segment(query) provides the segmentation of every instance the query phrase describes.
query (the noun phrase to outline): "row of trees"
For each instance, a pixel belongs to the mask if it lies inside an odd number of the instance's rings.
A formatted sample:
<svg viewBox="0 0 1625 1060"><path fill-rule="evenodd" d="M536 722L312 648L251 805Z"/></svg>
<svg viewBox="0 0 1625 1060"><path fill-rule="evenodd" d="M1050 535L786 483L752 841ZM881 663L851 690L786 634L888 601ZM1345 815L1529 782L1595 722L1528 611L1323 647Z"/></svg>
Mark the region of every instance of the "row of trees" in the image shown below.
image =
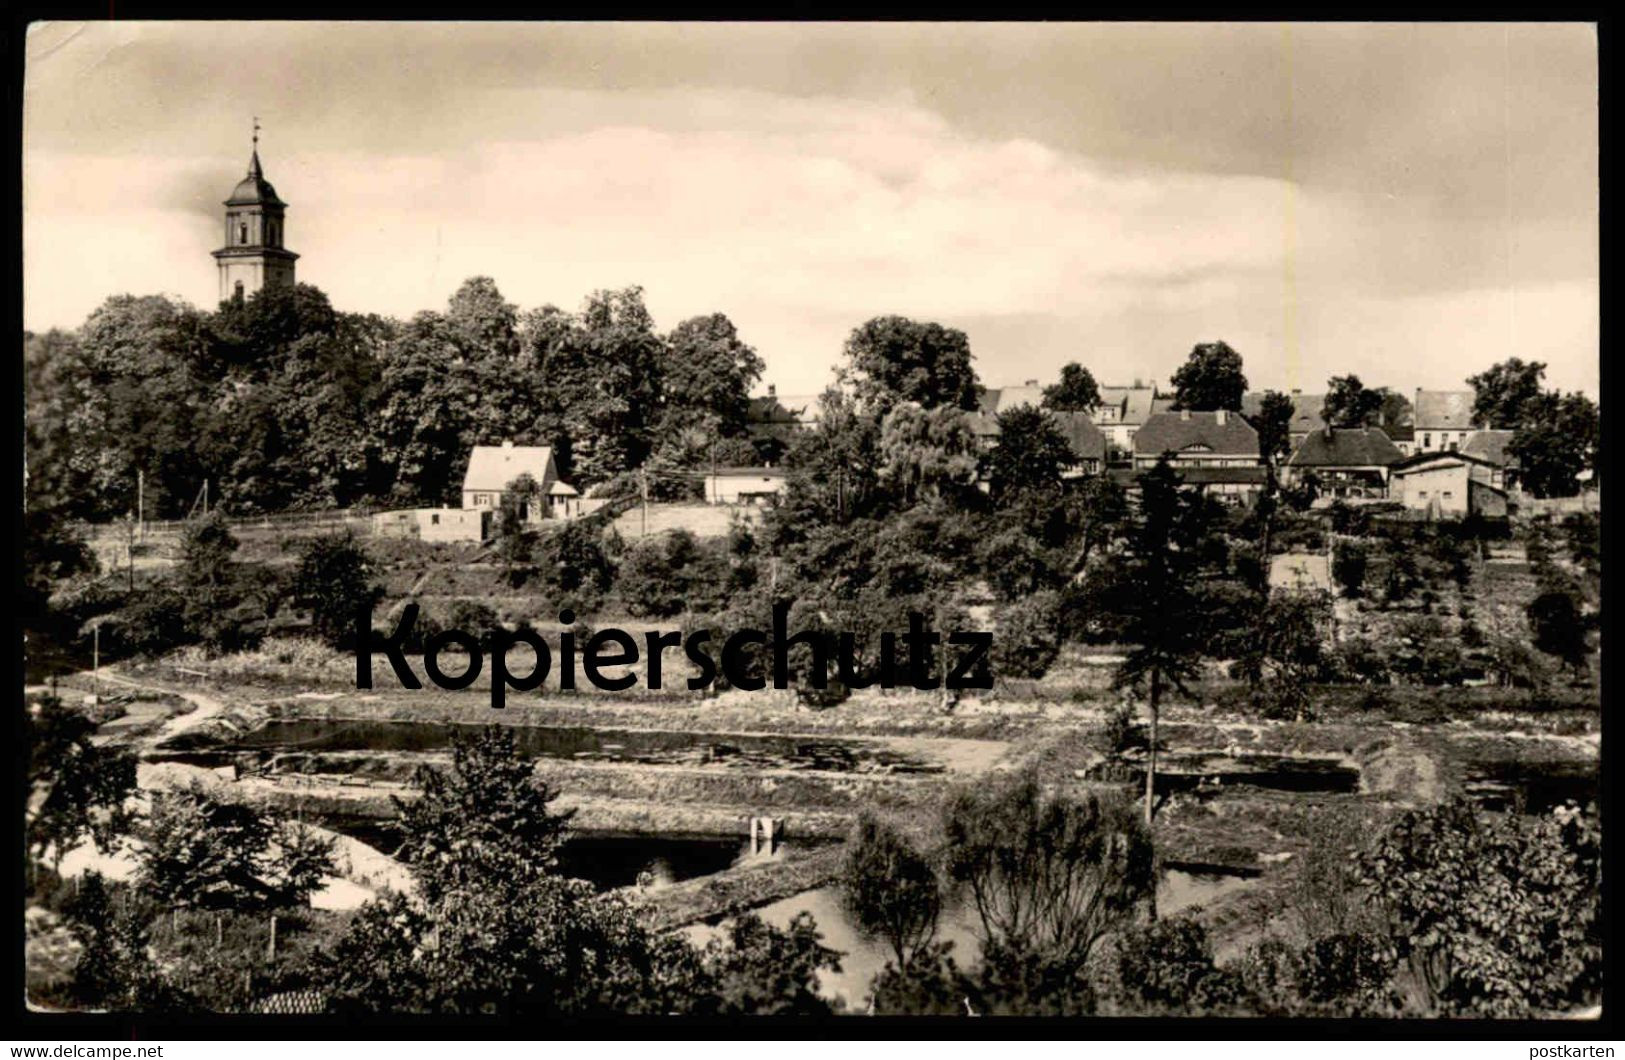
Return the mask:
<svg viewBox="0 0 1625 1060"><path fill-rule="evenodd" d="M465 281L442 312L423 312L405 322L338 312L315 287L271 288L207 314L167 297L112 297L76 331L24 336L29 506L99 521L133 512L142 475L147 518L184 515L208 481L215 499L237 513L356 503L437 504L454 499L471 446L505 441L554 445L561 474L586 487L655 458L696 467L718 442L751 451L744 441L748 394L762 373L762 360L721 313L687 319L665 334L656 330L639 288L594 292L575 314L549 306L521 314L485 276Z"/></svg>

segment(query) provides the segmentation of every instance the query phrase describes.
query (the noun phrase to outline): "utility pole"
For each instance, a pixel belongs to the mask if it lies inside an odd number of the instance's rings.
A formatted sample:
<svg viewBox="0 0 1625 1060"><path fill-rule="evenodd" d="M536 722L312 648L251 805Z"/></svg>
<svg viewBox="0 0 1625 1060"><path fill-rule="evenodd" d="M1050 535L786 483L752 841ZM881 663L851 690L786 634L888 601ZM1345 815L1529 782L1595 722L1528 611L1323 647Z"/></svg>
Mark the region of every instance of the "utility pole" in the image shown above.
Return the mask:
<svg viewBox="0 0 1625 1060"><path fill-rule="evenodd" d="M646 465L639 467L641 500L642 505L640 537L647 537L648 510L648 481Z"/></svg>
<svg viewBox="0 0 1625 1060"><path fill-rule="evenodd" d="M138 500L136 517L138 522L141 542L145 544L144 493L144 469L138 469Z"/></svg>
<svg viewBox="0 0 1625 1060"><path fill-rule="evenodd" d="M128 538L127 547L127 590L133 594L133 552L135 541L135 520L132 518L127 521Z"/></svg>
<svg viewBox="0 0 1625 1060"><path fill-rule="evenodd" d="M100 625L98 621L93 627L93 688L92 701L93 705L99 704L99 633Z"/></svg>

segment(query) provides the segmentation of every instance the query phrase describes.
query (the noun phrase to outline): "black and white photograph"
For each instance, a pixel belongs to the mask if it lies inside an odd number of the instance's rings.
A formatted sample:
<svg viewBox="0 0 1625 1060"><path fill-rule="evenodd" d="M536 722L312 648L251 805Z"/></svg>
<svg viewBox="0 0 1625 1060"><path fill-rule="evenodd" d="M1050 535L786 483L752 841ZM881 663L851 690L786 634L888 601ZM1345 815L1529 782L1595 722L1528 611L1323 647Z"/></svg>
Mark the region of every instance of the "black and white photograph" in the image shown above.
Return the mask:
<svg viewBox="0 0 1625 1060"><path fill-rule="evenodd" d="M1356 1019L1399 1028L1550 1022L1552 1043L1603 1038L1599 34L1592 22L238 21L33 21L22 38L22 650L22 998L36 1045L77 1020L276 1029L428 1019L533 1038L561 1020L712 1026L767 1047L817 1018L845 1037L892 1022L978 1037L1009 1017L1294 1025Z"/></svg>

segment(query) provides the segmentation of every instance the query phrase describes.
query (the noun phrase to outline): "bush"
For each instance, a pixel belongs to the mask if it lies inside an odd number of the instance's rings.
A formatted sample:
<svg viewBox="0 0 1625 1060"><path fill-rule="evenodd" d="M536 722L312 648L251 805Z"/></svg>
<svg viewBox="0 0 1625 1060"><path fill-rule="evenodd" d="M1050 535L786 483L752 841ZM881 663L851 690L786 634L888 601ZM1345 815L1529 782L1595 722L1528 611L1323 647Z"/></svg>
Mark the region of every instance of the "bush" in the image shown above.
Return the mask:
<svg viewBox="0 0 1625 1060"><path fill-rule="evenodd" d="M1334 548L1331 573L1334 580L1347 597L1357 597L1361 595L1367 571L1367 553L1364 545L1358 542L1345 540L1337 542Z"/></svg>
<svg viewBox="0 0 1625 1060"><path fill-rule="evenodd" d="M1102 753L1112 756L1121 755L1141 742L1134 719L1134 708L1126 702L1107 709L1104 725L1097 736L1096 746Z"/></svg>
<svg viewBox="0 0 1625 1060"><path fill-rule="evenodd" d="M1125 933L1116 943L1114 997L1131 1011L1177 1011L1182 1015L1198 1014L1204 1010L1230 1007L1237 999L1236 984L1215 966L1205 928L1192 917L1182 916L1160 920Z"/></svg>
<svg viewBox="0 0 1625 1060"><path fill-rule="evenodd" d="M1059 595L1054 592L1042 592L1000 609L995 616L996 629L990 654L995 677L1042 678L1060 653Z"/></svg>
<svg viewBox="0 0 1625 1060"><path fill-rule="evenodd" d="M1585 668L1587 652L1586 628L1576 596L1572 592L1547 591L1536 597L1528 606L1526 612L1535 647L1544 653L1558 657L1566 664L1577 670Z"/></svg>
<svg viewBox="0 0 1625 1060"><path fill-rule="evenodd" d="M186 620L187 600L181 593L165 584L157 584L137 593L134 599L117 613L116 620L109 628L114 631L114 644L132 655L155 657L186 645L196 643L200 639Z"/></svg>

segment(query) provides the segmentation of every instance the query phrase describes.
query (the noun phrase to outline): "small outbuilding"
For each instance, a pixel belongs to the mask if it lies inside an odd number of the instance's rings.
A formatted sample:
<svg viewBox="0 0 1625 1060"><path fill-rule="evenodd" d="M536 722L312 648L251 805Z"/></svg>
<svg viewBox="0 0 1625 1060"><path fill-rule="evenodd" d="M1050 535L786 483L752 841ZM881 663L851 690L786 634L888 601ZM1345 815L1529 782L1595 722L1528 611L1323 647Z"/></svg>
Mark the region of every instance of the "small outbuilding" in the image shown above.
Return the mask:
<svg viewBox="0 0 1625 1060"><path fill-rule="evenodd" d="M479 542L490 536L492 512L487 510L467 509L454 509L447 507L399 510L377 513L372 517L374 535L385 538L414 539L434 543Z"/></svg>
<svg viewBox="0 0 1625 1060"><path fill-rule="evenodd" d="M705 497L710 504L745 505L765 505L770 503L783 491L786 481L786 472L780 467L736 467L732 468L719 468L706 474L704 481Z"/></svg>
<svg viewBox="0 0 1625 1060"><path fill-rule="evenodd" d="M1390 468L1390 497L1408 509L1431 519L1457 519L1476 514L1490 519L1508 517L1510 505L1506 488L1493 484L1496 468L1490 461L1458 451L1420 452Z"/></svg>

